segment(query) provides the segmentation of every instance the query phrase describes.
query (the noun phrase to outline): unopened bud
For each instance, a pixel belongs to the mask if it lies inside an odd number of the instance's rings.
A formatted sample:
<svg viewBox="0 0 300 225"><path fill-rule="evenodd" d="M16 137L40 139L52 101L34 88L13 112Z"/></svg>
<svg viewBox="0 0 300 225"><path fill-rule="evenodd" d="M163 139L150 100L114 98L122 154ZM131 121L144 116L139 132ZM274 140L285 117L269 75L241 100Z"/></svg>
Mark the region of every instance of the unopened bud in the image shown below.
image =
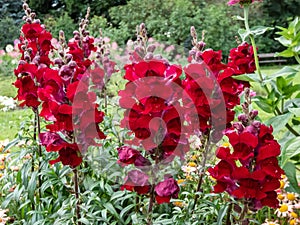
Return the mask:
<svg viewBox="0 0 300 225"><path fill-rule="evenodd" d="M156 54L156 56L155 54L153 58L159 60L163 59L162 55L158 54Z"/></svg>
<svg viewBox="0 0 300 225"><path fill-rule="evenodd" d="M26 12L29 16L31 14L31 10L32 9L28 8L27 7Z"/></svg>
<svg viewBox="0 0 300 225"><path fill-rule="evenodd" d="M77 63L76 62L72 60L72 61L69 62L68 65L71 69L75 68L77 65Z"/></svg>
<svg viewBox="0 0 300 225"><path fill-rule="evenodd" d="M192 56L194 56L196 53L196 51L192 49L192 50L189 51L189 55Z"/></svg>
<svg viewBox="0 0 300 225"><path fill-rule="evenodd" d="M252 118L250 119L254 119L258 114L258 111L256 110L252 110L249 114L249 116Z"/></svg>
<svg viewBox="0 0 300 225"><path fill-rule="evenodd" d="M33 20L36 16L36 15L34 12L30 14L30 16Z"/></svg>
<svg viewBox="0 0 300 225"><path fill-rule="evenodd" d="M152 54L155 50L156 48L157 47L153 44L149 45L147 48L147 52L151 52Z"/></svg>
<svg viewBox="0 0 300 225"><path fill-rule="evenodd" d="M73 30L73 35L80 35L80 34L76 29L74 32Z"/></svg>
<svg viewBox="0 0 300 225"><path fill-rule="evenodd" d="M247 122L248 119L246 115L245 114L241 114L238 116L238 120L242 122Z"/></svg>
<svg viewBox="0 0 300 225"><path fill-rule="evenodd" d="M26 10L27 10L28 6L28 4L26 3L23 4L23 9Z"/></svg>
<svg viewBox="0 0 300 225"><path fill-rule="evenodd" d="M259 128L261 126L261 122L259 121L253 121L252 124L254 127Z"/></svg>
<svg viewBox="0 0 300 225"><path fill-rule="evenodd" d="M145 24L143 23L141 23L139 27L140 30L144 30L145 28Z"/></svg>
<svg viewBox="0 0 300 225"><path fill-rule="evenodd" d="M36 24L41 24L41 21L38 19L34 19L33 23Z"/></svg>
<svg viewBox="0 0 300 225"><path fill-rule="evenodd" d="M63 63L62 59L58 58L54 59L54 64L58 65L62 65Z"/></svg>
<svg viewBox="0 0 300 225"><path fill-rule="evenodd" d="M205 42L201 41L200 40L197 44L197 48L201 51L205 48L206 44Z"/></svg>
<svg viewBox="0 0 300 225"><path fill-rule="evenodd" d="M73 56L70 54L66 54L65 57L66 61L69 62L72 60Z"/></svg>
<svg viewBox="0 0 300 225"><path fill-rule="evenodd" d="M146 60L150 60L154 58L152 57L154 57L152 52L148 52L144 58Z"/></svg>
<svg viewBox="0 0 300 225"><path fill-rule="evenodd" d="M31 24L32 23L32 19L31 18L27 18L26 21L26 23Z"/></svg>

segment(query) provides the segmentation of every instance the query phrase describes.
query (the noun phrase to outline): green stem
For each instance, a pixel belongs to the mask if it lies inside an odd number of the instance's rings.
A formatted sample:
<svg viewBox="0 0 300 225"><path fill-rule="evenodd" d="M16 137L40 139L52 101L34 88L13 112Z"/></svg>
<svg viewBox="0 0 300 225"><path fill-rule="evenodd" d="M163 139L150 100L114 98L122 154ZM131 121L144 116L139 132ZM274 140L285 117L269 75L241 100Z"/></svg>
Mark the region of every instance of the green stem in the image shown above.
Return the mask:
<svg viewBox="0 0 300 225"><path fill-rule="evenodd" d="M254 57L256 69L260 78L261 81L264 87L268 94L269 94L269 91L266 85L263 84L264 79L260 68L258 56L256 44L253 35L249 32L251 32L249 25L249 5L245 5L247 6L244 6L244 20L245 26L247 33L250 33L249 37L251 42L251 44L253 48Z"/></svg>

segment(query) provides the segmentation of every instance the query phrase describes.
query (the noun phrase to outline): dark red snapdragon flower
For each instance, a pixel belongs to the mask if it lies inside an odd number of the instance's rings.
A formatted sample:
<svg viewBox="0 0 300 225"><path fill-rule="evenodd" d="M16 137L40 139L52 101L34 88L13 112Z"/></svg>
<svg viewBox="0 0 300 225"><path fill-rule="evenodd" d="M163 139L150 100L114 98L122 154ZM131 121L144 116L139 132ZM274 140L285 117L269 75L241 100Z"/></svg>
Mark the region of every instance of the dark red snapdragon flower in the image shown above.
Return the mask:
<svg viewBox="0 0 300 225"><path fill-rule="evenodd" d="M160 204L165 203L169 203L171 198L178 198L178 194L180 190L180 189L176 181L172 178L168 178L163 181L158 183L155 187L155 198L157 203Z"/></svg>
<svg viewBox="0 0 300 225"><path fill-rule="evenodd" d="M151 184L150 186L149 180L149 176L143 172L142 172L138 170L132 170L130 171L129 171L127 176L126 176L124 184L121 186L121 190L126 190L124 189L131 191L135 191L139 194L146 194L150 192Z"/></svg>
<svg viewBox="0 0 300 225"><path fill-rule="evenodd" d="M224 147L219 147L217 151L217 157L222 160L214 167L208 169L209 173L216 179L217 183L214 187L214 192L221 192L226 191L231 195L237 198L243 198L249 200L251 203L253 208L258 209L264 206L276 208L279 204L275 190L279 188L280 184L279 180L284 171L279 167L277 158L276 157L280 155L280 147L276 140L274 140L272 133L272 127L268 127L255 121L253 123L247 126L240 124L234 125L239 129L233 128L228 129L225 134L228 138L232 148Z"/></svg>

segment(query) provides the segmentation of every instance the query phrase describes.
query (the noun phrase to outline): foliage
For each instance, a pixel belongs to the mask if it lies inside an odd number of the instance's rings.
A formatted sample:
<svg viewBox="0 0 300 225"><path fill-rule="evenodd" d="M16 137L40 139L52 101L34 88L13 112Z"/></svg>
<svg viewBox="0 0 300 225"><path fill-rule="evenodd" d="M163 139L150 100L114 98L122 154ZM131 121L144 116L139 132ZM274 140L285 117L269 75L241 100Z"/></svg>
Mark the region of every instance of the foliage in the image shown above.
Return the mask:
<svg viewBox="0 0 300 225"><path fill-rule="evenodd" d="M0 23L0 48L2 49L8 44L13 44L13 41L19 37L19 27L18 23L11 18L9 17L4 17L6 18L1 18Z"/></svg>
<svg viewBox="0 0 300 225"><path fill-rule="evenodd" d="M47 29L51 32L56 39L58 39L60 30L63 30L67 39L70 39L73 35L73 31L76 30L77 25L74 22L70 16L65 12L66 13L64 13L58 17L49 16L45 17L45 25Z"/></svg>
<svg viewBox="0 0 300 225"><path fill-rule="evenodd" d="M28 107L26 111L14 111L10 115L17 117L26 112L14 140L5 145L0 142L0 166L1 208L6 209L8 217L0 219L8 224L179 224L261 224L267 220L293 224L299 221L295 204L299 202L298 174L300 154L299 149L299 83L296 79L300 67L284 67L270 76L265 76L260 69L255 39L272 29L265 26L249 27L248 21L254 9L261 13L261 8L249 1L237 0L229 2L243 6L244 16L238 14L238 21L234 26L228 19L237 8L220 5L212 6L205 2L176 0L143 2L143 6L133 0L124 6L118 6L109 11L111 18L94 15L89 22L88 14L80 23L78 31L71 33L74 28L72 18L66 13L57 19L49 18L46 22L51 31L46 30L35 18L27 4L23 5L26 14L25 23L22 27L19 63L12 63L15 56L10 55L10 46L6 52L1 52L3 67L14 68L15 80L14 86L18 88L17 97L22 106ZM279 39L298 61L298 19L287 28L281 28ZM183 67L168 62L167 57L182 63L185 59L173 44L191 43L187 66ZM124 43L134 35L135 25L145 18L148 25L142 23L136 30L137 39L122 49L113 41L117 40ZM243 21L246 29L239 29L242 41L250 40L251 44L244 42L233 48L235 31ZM258 111L252 108L252 100L269 118L257 120ZM195 27L187 30L192 22L200 30L207 30L204 39L197 35ZM264 89L261 95L251 92L249 82ZM96 4L95 1L81 1L76 9L77 17L85 6L80 3ZM222 53L208 47L228 49L228 59L222 59ZM72 0L64 1L70 9L76 2ZM148 34L169 44L162 44L153 39L148 38ZM68 38L59 30L64 24ZM60 37L56 43L52 38L53 32ZM98 32L99 25L105 28L104 35ZM216 23L223 25L217 30L211 27ZM165 25L161 27L161 21L167 21ZM3 126L8 126L5 120Z"/></svg>

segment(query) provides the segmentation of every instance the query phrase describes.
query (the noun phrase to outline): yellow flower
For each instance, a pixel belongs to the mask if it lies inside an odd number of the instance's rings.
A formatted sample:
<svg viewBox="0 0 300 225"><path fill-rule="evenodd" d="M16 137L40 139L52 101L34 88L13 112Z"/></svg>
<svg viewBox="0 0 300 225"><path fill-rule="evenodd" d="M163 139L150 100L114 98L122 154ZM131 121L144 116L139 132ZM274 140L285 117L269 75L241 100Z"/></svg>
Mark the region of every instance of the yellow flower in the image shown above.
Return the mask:
<svg viewBox="0 0 300 225"><path fill-rule="evenodd" d="M286 204L282 204L280 208L279 209L280 212L284 212L288 211L288 206Z"/></svg>
<svg viewBox="0 0 300 225"><path fill-rule="evenodd" d="M285 198L284 195L280 194L279 193L277 197L279 200L283 200Z"/></svg>
<svg viewBox="0 0 300 225"><path fill-rule="evenodd" d="M222 147L229 147L230 145L230 143L226 142L222 144Z"/></svg>
<svg viewBox="0 0 300 225"><path fill-rule="evenodd" d="M289 221L289 224L291 225L295 225L296 224L296 220L294 219L293 219Z"/></svg>
<svg viewBox="0 0 300 225"><path fill-rule="evenodd" d="M178 207L183 207L184 206L184 202L179 201L175 201L174 203L173 201L173 205L177 206Z"/></svg>
<svg viewBox="0 0 300 225"><path fill-rule="evenodd" d="M193 167L197 167L197 164L194 162L190 162L189 161L188 166Z"/></svg>
<svg viewBox="0 0 300 225"><path fill-rule="evenodd" d="M0 173L0 178L4 177L3 176L3 173Z"/></svg>
<svg viewBox="0 0 300 225"><path fill-rule="evenodd" d="M4 170L5 168L5 166L2 162L0 165L0 170Z"/></svg>
<svg viewBox="0 0 300 225"><path fill-rule="evenodd" d="M179 185L185 182L185 179L181 179L177 180L177 182Z"/></svg>
<svg viewBox="0 0 300 225"><path fill-rule="evenodd" d="M282 179L280 182L280 189L283 189L285 185L285 183Z"/></svg>
<svg viewBox="0 0 300 225"><path fill-rule="evenodd" d="M287 199L291 201L294 201L296 199L296 195L293 193L287 193Z"/></svg>
<svg viewBox="0 0 300 225"><path fill-rule="evenodd" d="M196 155L194 155L190 158L195 161L198 159L198 156Z"/></svg>
<svg viewBox="0 0 300 225"><path fill-rule="evenodd" d="M291 212L290 215L294 218L298 218L298 214L294 212Z"/></svg>
<svg viewBox="0 0 300 225"><path fill-rule="evenodd" d="M193 179L192 176L188 175L186 177L187 180L192 180Z"/></svg>

